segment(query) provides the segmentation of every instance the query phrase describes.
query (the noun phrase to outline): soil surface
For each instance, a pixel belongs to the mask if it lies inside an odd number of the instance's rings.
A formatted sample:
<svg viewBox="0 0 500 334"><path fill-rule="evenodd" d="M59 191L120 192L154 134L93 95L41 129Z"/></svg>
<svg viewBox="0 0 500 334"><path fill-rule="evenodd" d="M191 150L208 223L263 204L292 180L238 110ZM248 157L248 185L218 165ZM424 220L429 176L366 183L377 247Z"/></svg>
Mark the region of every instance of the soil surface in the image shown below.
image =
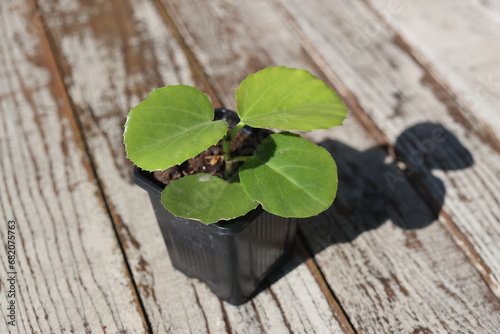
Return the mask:
<svg viewBox="0 0 500 334"><path fill-rule="evenodd" d="M228 178L225 172L225 164L222 147L222 141L215 145L210 147L195 157L179 165L174 166L164 171L154 171L154 177L165 185L175 180L187 175L202 173L206 173L224 178ZM237 134L231 143L231 156L251 156L257 147L271 132L265 130L249 129L245 128ZM243 163L240 162L233 165L233 174Z"/></svg>

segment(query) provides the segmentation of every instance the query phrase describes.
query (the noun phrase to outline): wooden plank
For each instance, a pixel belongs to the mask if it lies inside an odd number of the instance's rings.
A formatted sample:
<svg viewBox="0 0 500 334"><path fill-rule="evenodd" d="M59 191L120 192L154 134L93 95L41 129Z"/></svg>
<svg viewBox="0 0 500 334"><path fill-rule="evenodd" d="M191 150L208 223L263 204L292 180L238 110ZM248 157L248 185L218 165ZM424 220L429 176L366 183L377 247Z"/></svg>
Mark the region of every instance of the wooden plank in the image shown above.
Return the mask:
<svg viewBox="0 0 500 334"><path fill-rule="evenodd" d="M421 109L420 104L433 110L446 110L445 106L434 96L432 91L420 83L419 66L407 55L394 45L394 56L402 57L400 72L392 68L384 68L385 80L370 81L370 73L379 74L379 62L400 59L380 55L374 46L374 59L368 53L347 55L342 52L346 45L338 42L354 37L346 25L356 26L358 4L346 9L336 3L338 13L328 12L327 18L317 20L323 7L333 12L333 5L313 3L294 3L295 14L302 17L302 30L292 35L274 9L281 10L263 1L243 2L235 4L224 1L201 2L164 0L164 4L174 20L186 42L194 51L212 83L226 93L224 101L232 101L230 94L245 75L265 65L281 64L314 69L317 74L323 74L339 85L344 96L353 96L341 85L343 81L355 87L359 104L354 100L346 101L351 105L363 107L377 122L387 124L387 131L394 139L410 124L429 119L405 111L405 119L400 115L387 122L388 116L392 116L394 107L387 111L387 104L395 104L393 94L401 91L405 94L416 93L420 99L411 100L405 104L410 110ZM498 309L498 302L481 278L449 237L448 233L441 224L432 223L432 212L425 208L424 202L418 209L418 213L427 215L428 228L407 233L386 224L369 232L363 233L359 242L366 243L362 251L356 251L357 245L343 244L327 247L328 251L318 254L317 258L334 292L341 296L346 311L358 329L372 332L405 329L425 331L425 324L415 319L426 319L434 331L471 331L479 321L490 329L498 325L498 319L493 312ZM344 290L342 285L337 289L336 281L343 280L347 285L352 278L351 272L338 273L354 266L360 272L356 276L370 291L353 296L353 289ZM325 62L322 54L313 55L314 61L321 66L322 73L305 53L314 53L309 47L323 45L336 61ZM485 162L489 165L496 159L490 147L483 148L478 145L477 138L472 143L477 157L489 152ZM353 133L363 132L358 128L348 128L343 140L353 142ZM407 238L410 246L421 239L422 251L416 252L406 249ZM346 221L355 223L351 207L346 207L342 213ZM384 281L391 287L405 286L389 299ZM413 200L420 198L410 186L401 196ZM328 63L343 70L342 81L338 80ZM417 282L415 275L423 268L423 278L428 286ZM450 120L453 132L463 140L463 129L457 135L457 123ZM351 249L357 255L344 260L345 255L339 255L338 249L344 249L344 254L350 254ZM377 249L383 249L379 257L366 256ZM345 23L339 17L347 12L351 21ZM475 165L474 174L487 168ZM351 65L364 61L362 70ZM458 291L467 295L453 295L449 291ZM331 29L332 22L337 23L338 31ZM338 40L328 39L322 34L335 36ZM412 289L412 293L403 293L408 285ZM401 202L397 201L392 210L398 209ZM468 287L478 290L468 295ZM303 48L297 42L297 35L303 42ZM330 25L326 27L316 27L323 22ZM457 171L454 176L463 175L464 171ZM484 309L480 312L476 305L483 305ZM443 256L443 250L450 253L449 257ZM291 8L291 0L283 3ZM364 16L366 7L359 9ZM484 226L474 227L481 232ZM311 35L300 35L304 30ZM387 243L383 236L389 234ZM387 208L381 214L388 215ZM288 25L294 29L292 20ZM482 302L476 303L478 295ZM401 128L403 121L408 125ZM284 14L284 20L291 19ZM232 22L239 22L235 28ZM378 97L376 105L372 100ZM399 251L405 256L399 257ZM302 227L307 232L309 227Z"/></svg>
<svg viewBox="0 0 500 334"><path fill-rule="evenodd" d="M194 84L208 92L211 87L204 87L201 71L178 42L162 20L161 11L149 1L97 1L88 7L85 1L67 0L53 8L41 2L42 8L63 68L64 76L72 101L77 108L83 128L112 212L153 331L159 333L218 333L222 332L253 333L265 331L280 333L306 333L318 328L321 332L350 333L348 322L335 313L306 263L303 255L297 255L287 267L290 272L250 302L240 307L234 307L221 302L202 284L175 271L170 262L146 193L131 182L131 164L125 158L121 135L126 113L154 87L177 83ZM217 96L212 93L212 99L217 101Z"/></svg>
<svg viewBox="0 0 500 334"><path fill-rule="evenodd" d="M375 12L386 13L385 17L391 28L404 39L412 54L456 99L456 103L463 107L464 117L473 119L477 116L484 124L488 125L498 138L500 138L500 114L498 106L500 102L500 69L497 64L498 56L500 52L500 17L496 2L471 0L467 1L423 1L404 3L399 3L399 8L391 13L387 9L394 5L386 0L365 0Z"/></svg>
<svg viewBox="0 0 500 334"><path fill-rule="evenodd" d="M289 22L294 25L297 34L307 46L312 56L326 68L329 78L338 84L339 89L354 93L359 104L371 118L376 126L383 130L389 142L397 146L398 154L408 157L410 153L422 151L411 136L399 136L418 122L438 122L450 131L463 146L465 150L456 145L447 157L434 151L427 156L428 164L412 164L413 176L418 176L420 185L439 204L445 199L444 211L440 218L450 231L496 294L500 297L500 260L497 255L500 251L500 227L498 223L500 212L498 187L500 180L496 177L500 172L499 142L485 137L469 123L456 116L457 109L443 103L443 92L432 84L433 80L396 42L394 34L384 29L382 24L372 12L361 3L349 4L340 1L336 3L324 1L321 12L316 6L304 6L295 1L280 2L286 8ZM468 153L472 154L471 166L463 165ZM371 26L377 27L376 33L367 34ZM331 28L331 22L335 22L335 29ZM359 21L351 22L356 15ZM342 77L342 85L337 79ZM477 184L485 185L477 188ZM339 14L351 13L344 16ZM418 138L422 140L431 138Z"/></svg>
<svg viewBox="0 0 500 334"><path fill-rule="evenodd" d="M0 103L0 150L2 158L0 164L0 247L6 251L8 246L7 220L15 220L15 263L11 269L7 256L13 255L4 251L0 252L0 306L2 318L0 325L0 333L60 333L64 332L87 333L147 333L148 329L126 265L87 155L39 16L28 1L15 0L0 3ZM15 302L16 326L8 325L10 313L7 309L11 301ZM13 271L17 272L14 290L7 281ZM15 296L8 297L14 291Z"/></svg>

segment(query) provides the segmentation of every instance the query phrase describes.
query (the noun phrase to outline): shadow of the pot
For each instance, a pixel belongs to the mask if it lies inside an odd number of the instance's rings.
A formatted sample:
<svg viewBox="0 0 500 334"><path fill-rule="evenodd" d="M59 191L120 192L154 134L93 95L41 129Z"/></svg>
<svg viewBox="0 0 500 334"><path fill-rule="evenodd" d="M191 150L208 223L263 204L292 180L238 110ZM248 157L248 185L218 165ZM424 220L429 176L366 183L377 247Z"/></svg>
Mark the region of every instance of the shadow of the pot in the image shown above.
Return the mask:
<svg viewBox="0 0 500 334"><path fill-rule="evenodd" d="M405 130L397 139L394 147L398 161L390 161L386 147L376 146L363 151L359 151L337 140L328 140L321 143L334 157L337 163L339 183L337 197L331 208L318 216L299 220L299 237L305 245L307 252L299 252L300 247L296 247L296 253L282 269L270 277L260 291L268 287L293 270L310 256L315 255L334 244L351 242L364 232L375 229L388 221L405 230L413 230L423 228L436 221L444 201L446 193L445 184L432 174L432 170L457 170L467 168L473 165L473 158L471 154L450 131L440 124L432 123L420 123Z"/></svg>

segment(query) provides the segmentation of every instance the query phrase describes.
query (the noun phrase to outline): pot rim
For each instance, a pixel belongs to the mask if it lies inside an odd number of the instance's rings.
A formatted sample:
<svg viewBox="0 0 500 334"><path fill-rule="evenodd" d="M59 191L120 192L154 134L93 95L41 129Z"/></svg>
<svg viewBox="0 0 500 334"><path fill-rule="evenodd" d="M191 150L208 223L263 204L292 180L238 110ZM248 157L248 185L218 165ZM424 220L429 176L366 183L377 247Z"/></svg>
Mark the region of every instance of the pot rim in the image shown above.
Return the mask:
<svg viewBox="0 0 500 334"><path fill-rule="evenodd" d="M264 211L260 205L243 216L241 216L230 220L209 224L205 224L201 221L187 218L182 218L184 219L198 223L219 234L234 234L238 233L244 229L260 214ZM133 179L136 184L148 192L152 196L161 202L161 193L166 186L156 179L153 173L145 171L134 165L133 175Z"/></svg>

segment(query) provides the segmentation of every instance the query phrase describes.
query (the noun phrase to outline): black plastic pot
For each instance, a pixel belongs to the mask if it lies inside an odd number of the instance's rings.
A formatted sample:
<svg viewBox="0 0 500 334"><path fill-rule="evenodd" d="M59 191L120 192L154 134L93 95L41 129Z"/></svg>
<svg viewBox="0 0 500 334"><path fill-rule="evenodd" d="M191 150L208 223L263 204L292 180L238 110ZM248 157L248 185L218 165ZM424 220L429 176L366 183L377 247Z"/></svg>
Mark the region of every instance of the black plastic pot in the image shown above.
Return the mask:
<svg viewBox="0 0 500 334"><path fill-rule="evenodd" d="M266 277L270 273L288 259L292 253L296 231L296 219L284 218L273 215L263 210L260 206L246 215L230 221L206 225L198 221L177 217L173 215L164 208L161 202L161 193L164 188L163 184L155 179L152 173L146 172L136 167L134 171L134 180L139 186L148 191L173 266L188 276L197 278L206 283L216 296L234 305L242 304L255 294ZM230 124L235 122L235 114L223 109L217 110L216 118L228 119Z"/></svg>

